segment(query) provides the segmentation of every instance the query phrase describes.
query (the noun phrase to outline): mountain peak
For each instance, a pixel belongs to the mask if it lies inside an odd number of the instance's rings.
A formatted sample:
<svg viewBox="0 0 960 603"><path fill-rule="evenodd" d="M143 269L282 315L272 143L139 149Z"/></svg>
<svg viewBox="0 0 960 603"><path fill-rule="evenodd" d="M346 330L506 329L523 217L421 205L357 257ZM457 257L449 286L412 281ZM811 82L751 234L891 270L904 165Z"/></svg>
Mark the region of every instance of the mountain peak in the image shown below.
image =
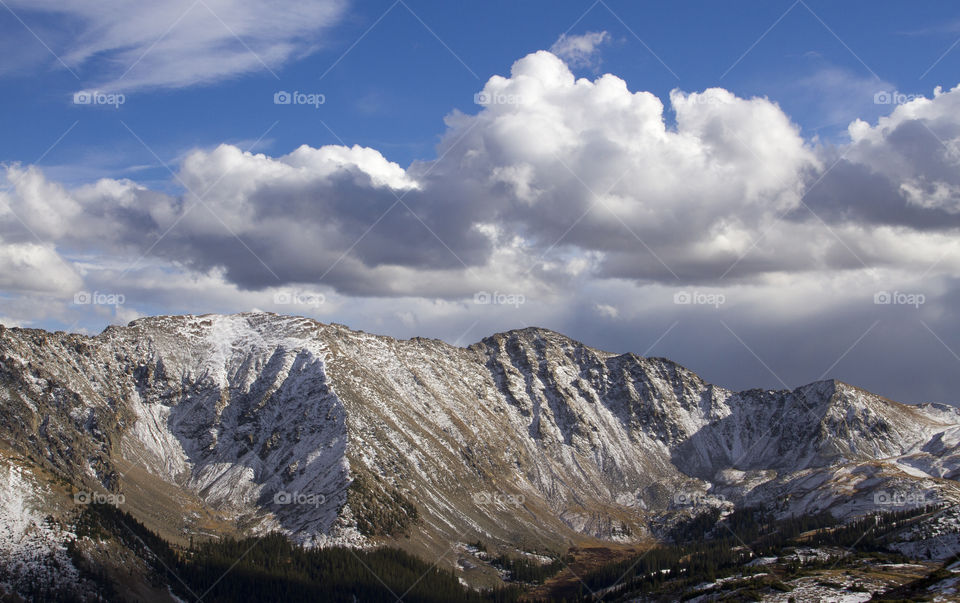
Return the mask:
<svg viewBox="0 0 960 603"><path fill-rule="evenodd" d="M22 453L74 484L128 493L128 508L146 520L158 521L156 500L141 493L172 492L171 508L191 504L205 520L183 516L173 529L180 538L210 523L258 531L279 530L306 544L372 544L413 534L418 546L443 548L469 537L516 547L521 542L569 543L621 540L626 532L649 535L663 518L693 511L676 503L677 493L720 496L733 506L764 505L784 514L828 510L842 517L872 510L872 492L921 477L937 488L960 472L954 444L960 431L960 414L933 407L906 407L831 378L791 390L729 391L666 359L602 352L549 329L531 327L495 334L466 349L423 338L400 341L302 317L252 311L235 315L163 316L144 318L93 337L10 329L0 333L0 415L6 438ZM292 506L275 503L291 492L313 497L314 506ZM501 501L522 501L523 515ZM869 480L851 481L850 475L869 475Z"/></svg>

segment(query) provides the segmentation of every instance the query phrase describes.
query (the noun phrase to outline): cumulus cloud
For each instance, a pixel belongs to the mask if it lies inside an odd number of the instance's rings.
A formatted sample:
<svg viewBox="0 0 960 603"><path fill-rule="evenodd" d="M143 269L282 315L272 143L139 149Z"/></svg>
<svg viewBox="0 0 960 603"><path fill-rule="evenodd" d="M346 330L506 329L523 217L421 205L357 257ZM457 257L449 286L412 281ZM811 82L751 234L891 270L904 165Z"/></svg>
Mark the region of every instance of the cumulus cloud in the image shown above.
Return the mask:
<svg viewBox="0 0 960 603"><path fill-rule="evenodd" d="M579 35L572 35L562 34L550 48L550 52L560 58L573 67L596 67L599 63L599 55L600 47L610 41L610 34L606 31L589 32Z"/></svg>
<svg viewBox="0 0 960 603"><path fill-rule="evenodd" d="M185 0L144 3L127 0L107 0L93 3L80 0L8 0L7 4L15 10L53 14L65 20L60 32L51 32L54 49L66 65L84 75L92 73L93 85L125 90L146 87L180 87L220 80L240 74L276 68L290 58L310 51L316 44L316 35L339 20L345 8L345 0L323 0L315 2L280 1L267 4L222 0L191 1Z"/></svg>
<svg viewBox="0 0 960 603"><path fill-rule="evenodd" d="M897 106L889 116L882 117L874 127L858 119L848 127L852 142L850 157L852 161L871 167L873 171L884 174L895 183L907 204L921 208L955 215L960 213L960 121L956 118L960 110L960 86L947 93L937 88L932 99L921 97Z"/></svg>
<svg viewBox="0 0 960 603"><path fill-rule="evenodd" d="M872 126L860 120L850 125L851 144L842 149L816 147L774 102L763 97L742 98L720 88L670 94L668 108L651 92L634 92L614 74L578 80L558 56L541 50L515 62L509 77L492 76L481 92L492 101L474 115L451 113L438 150L440 159L403 168L369 147L305 146L279 157L245 152L230 144L187 154L177 176L186 189L180 197L154 192L130 180L103 180L69 191L32 167L8 166L6 177L14 190L3 197L12 214L0 222L0 233L9 241L26 241L29 233L71 252L135 255L144 251L200 273L223 269L225 278L243 288L258 289L292 283L320 283L349 295L461 298L508 284L514 289L555 291L580 278L617 278L674 285L770 278L776 274L922 264L937 259L942 270L956 267L949 231L960 224L958 153L960 88L904 104ZM675 113L675 125L667 126L666 111Z"/></svg>
<svg viewBox="0 0 960 603"><path fill-rule="evenodd" d="M881 117L874 126L858 118L847 128L852 142L843 148L827 150L823 153L834 167L822 179L821 185L811 191L808 202L819 214L832 222L907 228L917 232L952 231L960 225L960 121L956 117L960 108L960 86L946 92L938 88L932 98L918 97L898 106L887 116Z"/></svg>
<svg viewBox="0 0 960 603"><path fill-rule="evenodd" d="M723 89L710 89L700 93L673 92L669 99L676 116L676 128L666 127L663 102L650 92L630 92L624 80L608 74L593 81L575 78L564 63L551 53L539 52L515 63L510 78L492 77L483 89L488 98L521 99L513 103L490 104L476 116L453 115L445 142L452 146L446 157L476 177L458 180L473 188L472 196L486 198L482 212L495 212L503 223L520 224L529 245L543 250L558 242L604 253L599 262L609 275L654 279L701 278L722 273L754 240L753 234L799 204L805 183L821 166L816 154L776 104L764 98L742 99Z"/></svg>
<svg viewBox="0 0 960 603"><path fill-rule="evenodd" d="M4 267L0 277L0 288L8 292L35 292L50 293L64 297L71 295L81 287L82 280L76 270L59 256L51 245L30 243L10 243L0 240L0 262Z"/></svg>

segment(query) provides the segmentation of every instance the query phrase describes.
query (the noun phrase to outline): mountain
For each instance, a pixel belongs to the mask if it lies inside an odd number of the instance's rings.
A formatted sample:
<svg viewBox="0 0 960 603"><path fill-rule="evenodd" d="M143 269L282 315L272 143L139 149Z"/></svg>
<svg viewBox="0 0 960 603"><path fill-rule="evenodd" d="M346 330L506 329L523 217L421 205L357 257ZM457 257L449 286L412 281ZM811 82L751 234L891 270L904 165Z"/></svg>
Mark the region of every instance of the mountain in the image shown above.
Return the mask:
<svg viewBox="0 0 960 603"><path fill-rule="evenodd" d="M789 391L756 390L733 392L711 384L670 360L604 353L549 330L531 328L494 335L466 348L421 338L402 341L298 317L246 312L242 314L144 318L94 336L0 327L0 469L9 476L0 499L0 556L16 558L27 540L53 558L67 533L39 530L44 517L67 518L75 506L94 500L112 501L170 542L281 531L300 544L365 547L383 542L458 569L468 584L490 584L497 572L463 560L466 544L480 540L530 556L601 542L637 543L666 538L676 523L707 510L761 507L783 517L828 511L844 521L873 511L960 502L960 410L948 405L903 405L838 381L820 381ZM946 514L904 536L903 551L943 558L959 548L957 515ZM34 517L30 531L16 517Z"/></svg>

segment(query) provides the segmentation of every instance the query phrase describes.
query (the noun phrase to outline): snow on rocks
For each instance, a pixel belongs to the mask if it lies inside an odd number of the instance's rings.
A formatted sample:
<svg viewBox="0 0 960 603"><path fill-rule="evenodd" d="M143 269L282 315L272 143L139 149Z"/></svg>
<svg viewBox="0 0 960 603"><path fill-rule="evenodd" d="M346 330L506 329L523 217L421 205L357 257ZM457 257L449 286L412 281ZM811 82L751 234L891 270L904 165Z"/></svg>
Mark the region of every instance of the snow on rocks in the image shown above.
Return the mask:
<svg viewBox="0 0 960 603"><path fill-rule="evenodd" d="M73 592L81 581L80 574L74 566L65 546L76 538L74 534L40 512L45 490L28 471L4 458L0 463L0 591L14 592L28 597L32 595L41 597Z"/></svg>

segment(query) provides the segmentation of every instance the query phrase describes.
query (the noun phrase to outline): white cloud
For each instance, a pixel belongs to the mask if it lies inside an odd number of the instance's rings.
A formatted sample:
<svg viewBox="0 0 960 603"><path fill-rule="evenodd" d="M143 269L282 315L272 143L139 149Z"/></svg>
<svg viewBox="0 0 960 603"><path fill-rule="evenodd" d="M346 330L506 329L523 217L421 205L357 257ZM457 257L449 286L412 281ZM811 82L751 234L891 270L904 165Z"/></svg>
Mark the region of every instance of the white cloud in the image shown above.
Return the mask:
<svg viewBox="0 0 960 603"><path fill-rule="evenodd" d="M605 318L615 319L619 317L619 310L614 306L607 304L595 304L594 307L595 310L598 315Z"/></svg>
<svg viewBox="0 0 960 603"><path fill-rule="evenodd" d="M610 42L610 34L606 31L589 32L579 35L572 35L562 34L550 48L550 52L562 59L573 67L596 67L599 63L599 50L602 45Z"/></svg>
<svg viewBox="0 0 960 603"><path fill-rule="evenodd" d="M872 170L894 180L906 200L911 204L927 209L942 210L950 214L960 214L960 124L957 116L960 112L960 85L947 93L937 87L932 98L920 97L896 106L890 115L880 118L874 127L861 120L853 121L848 130L852 140L849 156L851 161L866 165Z"/></svg>
<svg viewBox="0 0 960 603"><path fill-rule="evenodd" d="M0 289L9 292L34 292L51 293L65 298L70 297L82 287L82 280L72 266L61 258L52 245L31 243L12 243L0 240L0 265L4 266L0 274Z"/></svg>
<svg viewBox="0 0 960 603"><path fill-rule="evenodd" d="M762 98L742 99L723 89L710 89L700 93L673 92L669 98L678 123L674 129L666 125L662 100L647 92L631 92L623 80L608 74L594 80L576 79L563 62L550 53L540 52L525 57L513 65L510 78L492 77L483 89L488 98L520 99L514 103L489 104L476 116L453 115L441 149L446 155L444 163L459 166L457 178L441 185L454 197L483 198L479 212L495 213L503 223L515 225L531 247L545 249L558 242L605 254L599 261L613 273L638 278L703 278L709 271L717 276L751 245L757 235L784 213L798 207L808 175L821 169L821 162L777 104Z"/></svg>
<svg viewBox="0 0 960 603"><path fill-rule="evenodd" d="M287 60L312 50L317 45L317 36L341 17L345 7L344 0L323 0L311 2L284 0L269 3L241 2L237 0L178 0L146 3L127 0L106 0L95 2L80 0L7 0L14 10L50 13L66 19L58 41L51 41L57 54L92 87L123 90L147 87L179 87L212 82L241 74L277 68Z"/></svg>
<svg viewBox="0 0 960 603"><path fill-rule="evenodd" d="M847 160L821 179L834 151L812 146L776 103L766 98L741 98L719 87L690 93L674 90L668 99L677 124L667 127L663 102L650 92L634 92L616 75L577 80L564 62L550 52L537 52L515 62L509 77L492 76L483 89L489 98L514 100L487 104L477 115L452 114L439 149L442 159L401 168L374 149L355 146L300 147L281 157L245 152L230 144L186 154L178 174L188 189L181 198L154 192L132 181L106 179L72 190L47 180L37 168L7 167L7 179L14 189L2 196L11 213L0 215L0 233L12 242L27 240L14 212L45 242L77 255L136 258L146 251L180 269L205 274L221 269L226 280L248 290L314 282L346 295L464 299L481 290L511 291L542 298L589 279L622 278L638 282L695 283L763 279L774 274L855 270L894 265L917 267L938 260L939 270L953 270L957 264L946 233L933 237L921 223L932 212L956 212L958 184L954 149L960 137L960 89L904 104L874 126L855 121ZM843 190L876 171L892 195L883 220L851 220L851 215L878 211L876 206ZM927 142L926 155L918 151L916 135L926 132Z"/></svg>

